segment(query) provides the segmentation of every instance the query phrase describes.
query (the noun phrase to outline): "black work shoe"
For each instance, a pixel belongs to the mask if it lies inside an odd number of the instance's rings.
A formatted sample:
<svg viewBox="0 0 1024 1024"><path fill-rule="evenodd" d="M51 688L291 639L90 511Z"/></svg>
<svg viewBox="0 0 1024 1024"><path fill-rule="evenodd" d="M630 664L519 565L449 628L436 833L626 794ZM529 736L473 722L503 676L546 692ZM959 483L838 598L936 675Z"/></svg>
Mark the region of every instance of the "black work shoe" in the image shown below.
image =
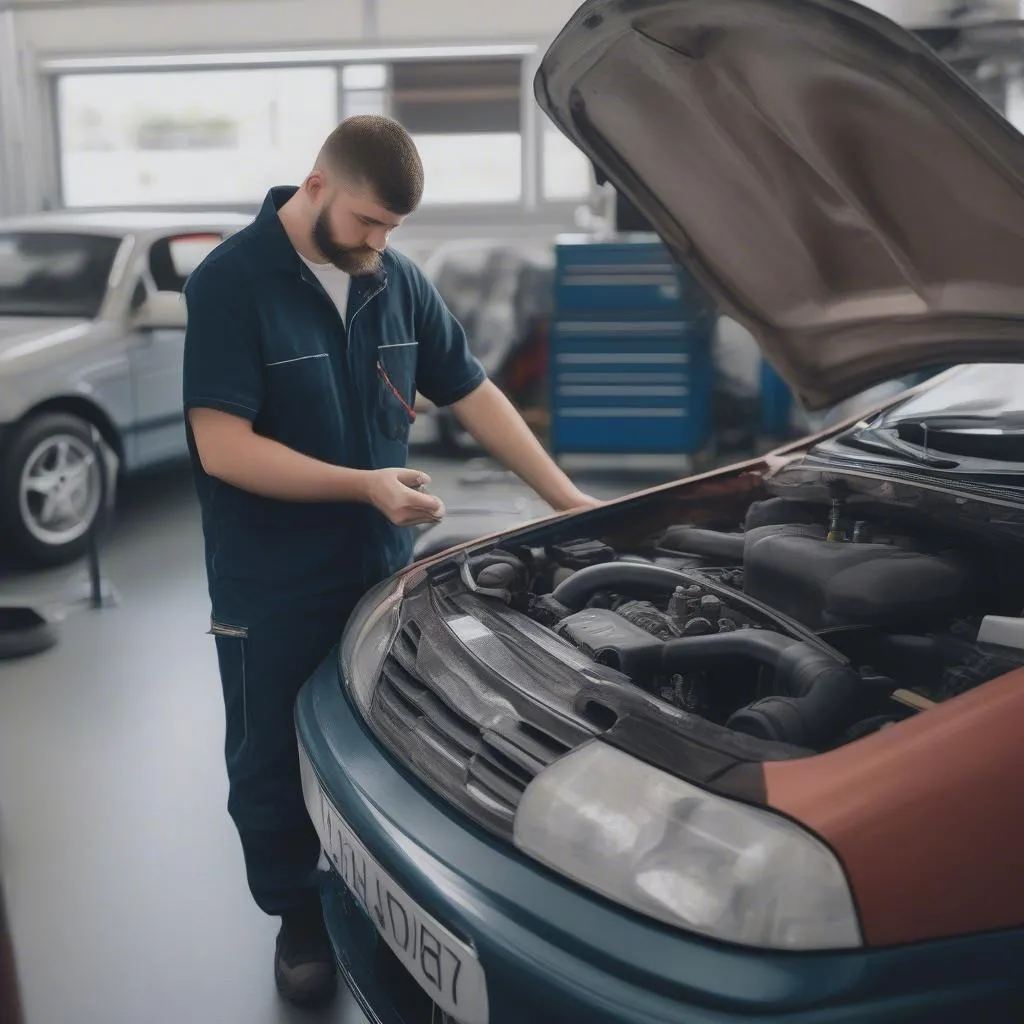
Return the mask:
<svg viewBox="0 0 1024 1024"><path fill-rule="evenodd" d="M336 964L333 950L324 925L321 911L318 905L315 909L292 912L283 916L276 943L275 976L278 991L285 1000L298 1006L316 1006L329 1002L336 990Z"/></svg>

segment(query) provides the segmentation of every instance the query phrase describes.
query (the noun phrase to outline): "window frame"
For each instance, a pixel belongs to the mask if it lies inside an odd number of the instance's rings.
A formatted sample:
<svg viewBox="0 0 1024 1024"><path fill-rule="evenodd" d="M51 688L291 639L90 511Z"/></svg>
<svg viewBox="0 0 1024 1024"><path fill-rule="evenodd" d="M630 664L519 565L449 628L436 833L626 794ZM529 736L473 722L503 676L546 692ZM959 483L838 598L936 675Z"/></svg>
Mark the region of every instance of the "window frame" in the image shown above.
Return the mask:
<svg viewBox="0 0 1024 1024"><path fill-rule="evenodd" d="M131 247L121 278L110 287L108 299L115 304L109 311L115 318L129 321L142 303L136 304L135 297L141 287L143 294L143 303L161 291L152 271L152 258L154 249L160 245L171 245L176 239L196 237L220 238L220 245L231 233L212 229L184 229L168 230L152 236L127 233L125 242Z"/></svg>
<svg viewBox="0 0 1024 1024"><path fill-rule="evenodd" d="M169 200L164 202L68 204L65 188L65 152L62 143L64 128L61 105L61 81L69 74L58 74L49 78L46 92L50 126L49 141L52 148L54 176L44 200L44 206L84 213L113 209L126 209L146 211L184 210L227 212L254 210L263 201L263 195L254 196L251 200L235 199L224 202L204 201L194 203ZM279 70L279 65L259 66L197 68L161 67L150 72L144 69L116 65L107 71L98 66L82 73L73 72L74 77L130 75L212 71ZM333 72L337 116L340 97L341 67L315 63L300 66Z"/></svg>
<svg viewBox="0 0 1024 1024"><path fill-rule="evenodd" d="M340 116L344 113L347 93L343 83L343 68L354 65L383 64L388 70L384 96L385 114L392 111L392 68L396 62L434 60L441 62L462 59L520 60L520 147L521 171L518 199L455 203L428 203L417 212L417 223L428 227L474 221L488 211L511 222L524 215L529 219L570 221L576 210L596 197L595 184L591 181L588 193L574 199L547 199L543 192L544 168L544 124L533 96L533 80L545 50L540 43L521 42L506 44L463 44L447 46L357 47L349 49L102 56L44 57L37 64L46 85L42 92L49 124L44 162L52 173L44 188L41 205L68 208L65 201L59 80L67 75L216 70L258 70L283 67L332 66L336 76L336 98ZM259 203L240 201L224 203L168 203L137 207L141 209L189 209L252 212ZM75 205L74 210L104 209L102 206Z"/></svg>

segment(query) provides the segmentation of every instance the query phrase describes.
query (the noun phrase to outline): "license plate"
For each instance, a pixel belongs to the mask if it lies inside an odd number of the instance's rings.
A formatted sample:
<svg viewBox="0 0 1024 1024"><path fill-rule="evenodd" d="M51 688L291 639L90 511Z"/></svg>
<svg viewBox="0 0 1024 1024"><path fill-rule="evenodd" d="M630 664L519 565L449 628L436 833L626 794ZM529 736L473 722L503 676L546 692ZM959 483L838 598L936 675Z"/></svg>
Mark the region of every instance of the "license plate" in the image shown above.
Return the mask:
<svg viewBox="0 0 1024 1024"><path fill-rule="evenodd" d="M300 763L305 804L320 838L325 853L336 871L384 940L416 981L440 1009L461 1024L487 1024L489 1016L485 975L474 950L456 937L421 908L374 860L322 789L300 740Z"/></svg>

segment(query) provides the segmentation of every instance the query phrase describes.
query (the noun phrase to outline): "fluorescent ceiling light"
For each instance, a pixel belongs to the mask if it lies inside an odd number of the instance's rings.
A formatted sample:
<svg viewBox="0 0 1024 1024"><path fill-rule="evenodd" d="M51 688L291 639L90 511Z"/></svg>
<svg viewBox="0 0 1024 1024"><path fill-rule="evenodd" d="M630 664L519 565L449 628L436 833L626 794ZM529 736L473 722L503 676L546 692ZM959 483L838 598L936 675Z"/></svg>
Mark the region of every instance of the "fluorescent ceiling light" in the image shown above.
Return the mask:
<svg viewBox="0 0 1024 1024"><path fill-rule="evenodd" d="M535 53L538 46L531 44L491 44L479 45L424 46L309 50L161 54L147 55L118 55L79 57L57 57L41 60L40 67L44 73L101 72L132 70L231 68L250 66L288 66L318 64L346 64L416 60L435 60L473 58L525 57Z"/></svg>

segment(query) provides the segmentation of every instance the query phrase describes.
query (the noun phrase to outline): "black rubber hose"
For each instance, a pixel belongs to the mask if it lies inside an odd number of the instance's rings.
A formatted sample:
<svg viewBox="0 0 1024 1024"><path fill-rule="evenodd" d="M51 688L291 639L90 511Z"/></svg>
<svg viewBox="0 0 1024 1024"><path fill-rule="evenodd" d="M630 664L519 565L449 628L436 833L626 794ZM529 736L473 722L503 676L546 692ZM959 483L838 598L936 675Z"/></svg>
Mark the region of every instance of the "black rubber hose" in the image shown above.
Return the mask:
<svg viewBox="0 0 1024 1024"><path fill-rule="evenodd" d="M666 672L678 672L697 665L726 660L751 659L776 669L784 652L799 642L781 634L765 630L742 629L724 633L675 639L665 643L662 655L662 664Z"/></svg>
<svg viewBox="0 0 1024 1024"><path fill-rule="evenodd" d="M677 552L704 556L721 560L723 564L738 565L743 563L745 537L741 534L730 534L712 530L679 525L671 527L664 534L661 542L662 546Z"/></svg>
<svg viewBox="0 0 1024 1024"><path fill-rule="evenodd" d="M878 694L841 660L808 644L766 630L739 630L727 633L683 638L665 643L662 664L677 671L697 662L747 657L774 667L777 695L765 698L735 713L726 725L746 734L819 750L826 747L864 715ZM604 563L579 570L557 587L550 597L575 612L596 592L611 588L621 593L640 594L693 583L688 577L668 567L626 563Z"/></svg>
<svg viewBox="0 0 1024 1024"><path fill-rule="evenodd" d="M554 589L551 597L574 611L580 610L593 595L599 591L612 588L617 592L635 596L693 584L693 580L670 568L649 564L614 562L598 564L580 569Z"/></svg>
<svg viewBox="0 0 1024 1024"><path fill-rule="evenodd" d="M745 734L816 750L825 749L870 711L879 694L845 663L807 644L771 631L746 629L728 633L678 639L667 642L662 649L662 665L666 673L684 672L710 662L748 658L774 669L774 694L737 711L728 719L727 726Z"/></svg>
<svg viewBox="0 0 1024 1024"><path fill-rule="evenodd" d="M877 690L864 682L854 670L806 644L795 644L781 652L776 664L774 683L777 693L739 710L728 719L727 727L759 738L779 740L816 750L826 749L848 729L870 713L878 697Z"/></svg>

